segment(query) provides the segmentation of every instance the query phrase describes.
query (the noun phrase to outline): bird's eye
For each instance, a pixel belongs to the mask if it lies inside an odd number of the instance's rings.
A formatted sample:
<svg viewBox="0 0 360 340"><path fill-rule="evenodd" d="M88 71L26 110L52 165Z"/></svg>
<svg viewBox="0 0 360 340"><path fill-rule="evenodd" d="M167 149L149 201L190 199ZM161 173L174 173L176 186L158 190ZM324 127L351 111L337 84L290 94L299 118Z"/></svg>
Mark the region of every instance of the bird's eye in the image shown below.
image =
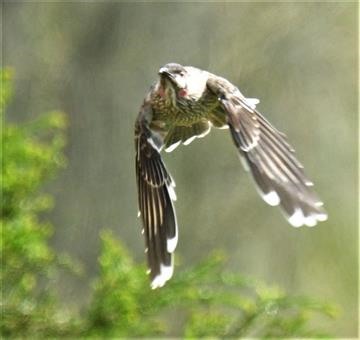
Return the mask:
<svg viewBox="0 0 360 340"><path fill-rule="evenodd" d="M185 75L185 73L186 72L182 71L178 74L182 77L186 76Z"/></svg>

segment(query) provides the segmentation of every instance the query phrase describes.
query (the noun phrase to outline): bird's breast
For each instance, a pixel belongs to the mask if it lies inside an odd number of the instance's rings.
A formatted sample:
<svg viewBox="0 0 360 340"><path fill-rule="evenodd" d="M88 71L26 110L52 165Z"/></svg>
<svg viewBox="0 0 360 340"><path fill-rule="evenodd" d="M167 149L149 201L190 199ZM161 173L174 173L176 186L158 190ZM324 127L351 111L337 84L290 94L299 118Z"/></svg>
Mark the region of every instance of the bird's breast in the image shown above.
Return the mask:
<svg viewBox="0 0 360 340"><path fill-rule="evenodd" d="M216 99L202 98L197 99L187 98L179 98L175 103L168 99L157 95L153 101L153 120L162 121L168 125L179 125L190 126L196 123L204 120L204 118L208 118L210 112L218 105L218 101Z"/></svg>

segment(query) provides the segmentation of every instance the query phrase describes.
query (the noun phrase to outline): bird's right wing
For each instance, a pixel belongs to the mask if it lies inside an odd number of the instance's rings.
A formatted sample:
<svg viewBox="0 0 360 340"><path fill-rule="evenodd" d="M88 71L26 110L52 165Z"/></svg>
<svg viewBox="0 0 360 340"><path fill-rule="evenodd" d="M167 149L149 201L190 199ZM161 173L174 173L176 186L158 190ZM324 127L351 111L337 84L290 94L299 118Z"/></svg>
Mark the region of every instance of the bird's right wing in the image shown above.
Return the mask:
<svg viewBox="0 0 360 340"><path fill-rule="evenodd" d="M237 88L225 79L220 77L210 76L207 85L208 89L217 96L226 115L227 123L229 127L233 141L238 150L246 170L250 170L263 199L270 205L280 205L290 224L297 227L303 225L314 226L317 222L326 220L327 216L322 203L313 189L313 184L306 176L300 163L295 157L294 150L289 144L285 135L272 126L256 109L256 100L250 100L244 97Z"/></svg>
<svg viewBox="0 0 360 340"><path fill-rule="evenodd" d="M148 120L151 115L151 107L145 102L141 109L135 125L136 172L137 182L139 211L141 216L146 245L146 250L151 280L151 286L153 289L164 285L166 281L171 278L173 271L173 253L177 244L177 225L175 212L173 202L176 198L174 188L175 184L165 166L157 149L156 141L148 125Z"/></svg>

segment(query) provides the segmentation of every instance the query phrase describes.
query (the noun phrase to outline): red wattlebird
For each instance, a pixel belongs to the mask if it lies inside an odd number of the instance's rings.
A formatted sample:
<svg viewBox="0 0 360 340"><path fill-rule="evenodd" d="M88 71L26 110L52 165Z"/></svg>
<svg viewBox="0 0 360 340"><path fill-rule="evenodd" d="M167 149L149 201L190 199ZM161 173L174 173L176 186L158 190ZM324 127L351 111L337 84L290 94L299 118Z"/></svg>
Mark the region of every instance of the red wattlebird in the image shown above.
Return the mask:
<svg viewBox="0 0 360 340"><path fill-rule="evenodd" d="M203 137L210 132L211 128L228 128L246 171L250 172L264 201L273 206L279 205L291 225L298 227L303 225L314 226L320 221L325 221L327 216L322 203L313 189L313 184L305 175L303 167L295 157L294 150L288 142L286 136L275 128L265 117L256 110L257 99L245 97L238 88L225 79L194 67L170 63L159 69L159 80L152 86L141 107L135 126L136 169L139 211L141 218L145 237L147 258L152 288L162 287L173 275L173 255L178 239L178 230L174 204L176 197L174 189L175 183L165 166L160 155L163 149L168 152L174 150L180 143L187 145L197 138Z"/></svg>

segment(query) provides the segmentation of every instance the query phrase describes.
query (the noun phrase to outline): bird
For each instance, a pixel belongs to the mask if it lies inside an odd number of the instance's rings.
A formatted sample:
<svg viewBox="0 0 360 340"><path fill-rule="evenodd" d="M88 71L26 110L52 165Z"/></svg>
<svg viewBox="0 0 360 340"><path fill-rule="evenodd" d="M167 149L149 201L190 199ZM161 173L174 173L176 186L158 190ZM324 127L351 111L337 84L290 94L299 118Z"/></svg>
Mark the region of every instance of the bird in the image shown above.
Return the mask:
<svg viewBox="0 0 360 340"><path fill-rule="evenodd" d="M183 66L177 63L169 63L159 68L157 81L153 83L144 99L135 123L135 162L139 212L145 241L145 250L152 290L161 287L172 277L174 269L174 252L178 242L178 227L174 204L176 200L175 182L160 156L162 151L171 152L181 144L188 145L195 139L205 137L212 128L228 129L245 170L251 174L257 190L264 201L271 206L279 206L289 223L295 227L305 226L314 227L318 222L327 220L328 216L321 201L313 188L313 184L306 175L302 165L295 156L295 151L289 143L285 134L274 127L256 108L259 99L245 97L236 86L224 78L192 66Z"/></svg>

